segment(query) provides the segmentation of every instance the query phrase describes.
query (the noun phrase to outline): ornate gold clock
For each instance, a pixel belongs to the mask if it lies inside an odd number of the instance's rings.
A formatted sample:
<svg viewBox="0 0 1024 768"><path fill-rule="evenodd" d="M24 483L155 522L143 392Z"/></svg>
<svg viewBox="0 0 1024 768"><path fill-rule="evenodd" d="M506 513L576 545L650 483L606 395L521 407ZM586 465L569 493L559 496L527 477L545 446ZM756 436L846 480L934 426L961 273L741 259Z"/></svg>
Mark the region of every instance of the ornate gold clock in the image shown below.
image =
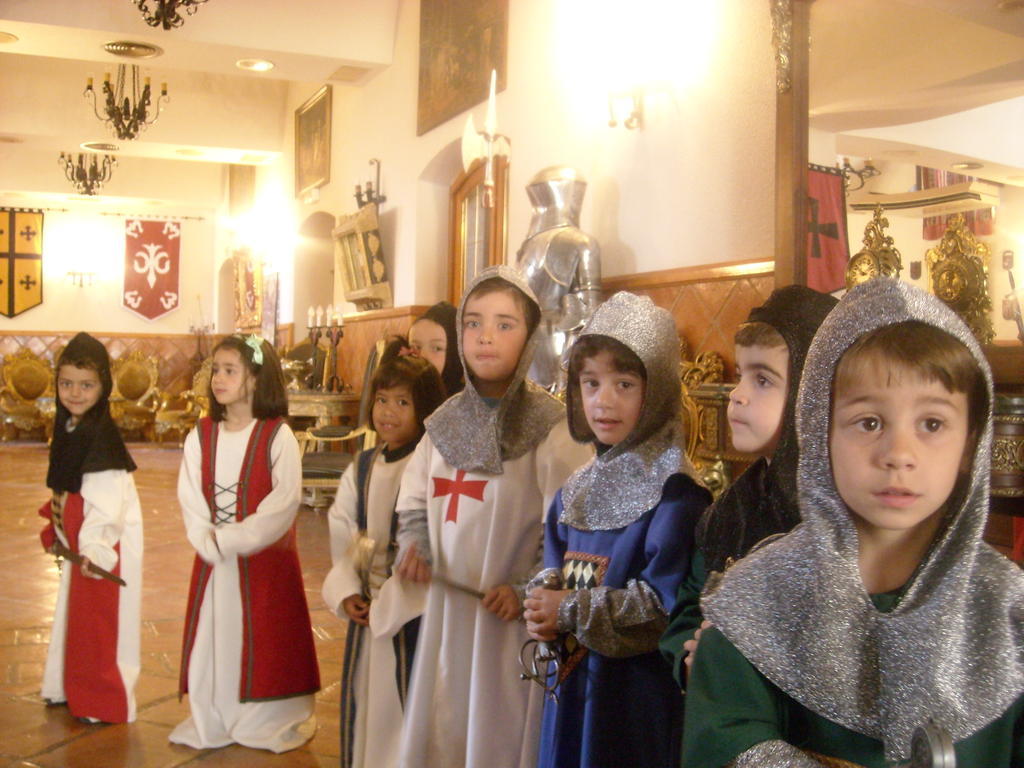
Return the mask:
<svg viewBox="0 0 1024 768"><path fill-rule="evenodd" d="M962 214L956 214L951 219L948 227L939 244L926 252L925 259L929 270L931 290L966 322L980 343L985 344L990 343L995 335L990 315L992 306L988 293L987 268L990 252L988 246L976 240L973 234L967 227Z"/></svg>
<svg viewBox="0 0 1024 768"><path fill-rule="evenodd" d="M871 221L867 224L862 242L865 247L851 258L846 268L846 288L850 289L859 284L879 276L898 278L902 270L901 254L894 246L893 238L885 234L884 230L889 226L888 219L882 215L883 209L877 204Z"/></svg>

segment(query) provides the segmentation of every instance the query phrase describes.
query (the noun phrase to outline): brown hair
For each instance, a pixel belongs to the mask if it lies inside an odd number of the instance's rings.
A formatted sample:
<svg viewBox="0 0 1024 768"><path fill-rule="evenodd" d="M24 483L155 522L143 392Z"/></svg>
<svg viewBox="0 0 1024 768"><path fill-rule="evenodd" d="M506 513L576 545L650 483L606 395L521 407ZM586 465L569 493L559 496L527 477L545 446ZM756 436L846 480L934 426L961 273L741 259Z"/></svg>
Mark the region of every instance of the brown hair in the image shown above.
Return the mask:
<svg viewBox="0 0 1024 768"><path fill-rule="evenodd" d="M786 341L780 333L772 326L763 322L755 321L741 324L734 335L734 345L746 347L788 348Z"/></svg>
<svg viewBox="0 0 1024 768"><path fill-rule="evenodd" d="M586 360L595 357L602 352L607 351L611 355L613 368L619 373L631 373L639 376L646 382L647 377L645 366L636 353L624 344L611 337L597 334L588 334L580 337L573 346L570 356L568 375L569 382L578 382L579 377Z"/></svg>
<svg viewBox="0 0 1024 768"><path fill-rule="evenodd" d="M530 338L540 322L540 307L522 291L510 282L500 277L493 277L484 280L474 287L471 292L467 295L463 306L472 298L485 296L493 293L504 292L512 297L516 305L523 314L527 324L527 338Z"/></svg>
<svg viewBox="0 0 1024 768"><path fill-rule="evenodd" d="M445 399L443 383L436 368L425 359L412 356L398 356L381 363L371 382L371 403L375 400L378 390L402 386L407 386L411 393L419 435L424 433L424 421ZM371 406L368 427L373 429Z"/></svg>
<svg viewBox="0 0 1024 768"><path fill-rule="evenodd" d="M253 362L254 351L243 336L233 335L222 339L213 349L211 355L220 350L227 349L236 351L254 380L252 408L253 414L257 419L268 419L288 416L288 405L284 377L278 357L274 349L267 341L259 339L263 359L261 365ZM211 419L216 422L223 421L226 416L226 407L217 402L213 392L211 375L208 391Z"/></svg>
<svg viewBox="0 0 1024 768"><path fill-rule="evenodd" d="M832 390L833 402L835 393L851 386L857 380L881 370L885 372L888 383L898 382L902 373L915 373L928 382L938 381L950 393L965 393L968 403L968 431L975 439L988 412L988 390L983 372L970 351L958 340L947 332L921 321L911 320L879 328L859 338L843 355L838 364L833 380Z"/></svg>

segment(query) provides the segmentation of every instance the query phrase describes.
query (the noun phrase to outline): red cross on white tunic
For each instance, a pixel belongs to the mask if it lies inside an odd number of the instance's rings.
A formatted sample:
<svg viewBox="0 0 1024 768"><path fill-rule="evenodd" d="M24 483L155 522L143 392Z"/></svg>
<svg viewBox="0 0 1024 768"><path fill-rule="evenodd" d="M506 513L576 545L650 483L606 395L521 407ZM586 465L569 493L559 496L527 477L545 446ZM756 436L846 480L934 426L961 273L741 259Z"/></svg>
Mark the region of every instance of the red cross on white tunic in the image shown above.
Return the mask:
<svg viewBox="0 0 1024 768"><path fill-rule="evenodd" d="M483 501L484 489L488 481L484 480L465 480L466 471L459 469L454 480L437 477L432 478L434 482L434 498L451 495L444 522L457 522L458 504L460 495L466 495L479 501Z"/></svg>

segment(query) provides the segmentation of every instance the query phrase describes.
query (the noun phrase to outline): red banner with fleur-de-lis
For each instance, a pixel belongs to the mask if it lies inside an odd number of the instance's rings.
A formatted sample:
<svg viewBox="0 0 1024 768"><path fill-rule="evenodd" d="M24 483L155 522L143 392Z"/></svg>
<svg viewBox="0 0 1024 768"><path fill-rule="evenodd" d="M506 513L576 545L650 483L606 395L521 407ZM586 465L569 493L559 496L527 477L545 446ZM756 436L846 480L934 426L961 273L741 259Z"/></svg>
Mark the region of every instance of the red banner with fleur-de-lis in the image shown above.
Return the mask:
<svg viewBox="0 0 1024 768"><path fill-rule="evenodd" d="M179 306L180 221L127 219L125 234L125 255L123 305L132 312L151 320L163 315Z"/></svg>

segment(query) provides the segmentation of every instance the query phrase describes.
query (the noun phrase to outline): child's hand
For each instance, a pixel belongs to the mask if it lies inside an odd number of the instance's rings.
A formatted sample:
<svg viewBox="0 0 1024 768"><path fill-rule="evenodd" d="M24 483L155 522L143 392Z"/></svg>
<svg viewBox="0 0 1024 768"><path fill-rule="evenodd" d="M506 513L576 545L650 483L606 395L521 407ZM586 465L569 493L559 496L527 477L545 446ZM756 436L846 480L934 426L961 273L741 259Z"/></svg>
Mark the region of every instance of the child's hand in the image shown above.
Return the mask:
<svg viewBox="0 0 1024 768"><path fill-rule="evenodd" d="M342 607L345 612L352 621L357 624L363 626L368 626L369 602L365 601L361 595L353 594L343 600Z"/></svg>
<svg viewBox="0 0 1024 768"><path fill-rule="evenodd" d="M685 642L683 647L687 654L684 658L684 662L687 675L692 667L694 656L697 649L702 631L713 626L710 621L704 620L701 625L696 631L693 638Z"/></svg>
<svg viewBox="0 0 1024 768"><path fill-rule="evenodd" d="M514 590L508 585L501 585L487 591L482 600L483 607L505 621L513 621L519 618L521 611L520 602Z"/></svg>
<svg viewBox="0 0 1024 768"><path fill-rule="evenodd" d="M83 556L80 566L82 575L92 579L101 579L102 577L93 571L91 567L91 562L87 557Z"/></svg>
<svg viewBox="0 0 1024 768"><path fill-rule="evenodd" d="M403 556L397 567L396 572L400 579L421 583L428 583L431 579L431 566L419 555L417 547L414 543L408 549Z"/></svg>
<svg viewBox="0 0 1024 768"><path fill-rule="evenodd" d="M559 633L557 626L558 612L561 602L569 592L568 590L552 590L541 587L535 587L524 602L524 617L526 621L528 634L535 640L549 642L557 639Z"/></svg>

